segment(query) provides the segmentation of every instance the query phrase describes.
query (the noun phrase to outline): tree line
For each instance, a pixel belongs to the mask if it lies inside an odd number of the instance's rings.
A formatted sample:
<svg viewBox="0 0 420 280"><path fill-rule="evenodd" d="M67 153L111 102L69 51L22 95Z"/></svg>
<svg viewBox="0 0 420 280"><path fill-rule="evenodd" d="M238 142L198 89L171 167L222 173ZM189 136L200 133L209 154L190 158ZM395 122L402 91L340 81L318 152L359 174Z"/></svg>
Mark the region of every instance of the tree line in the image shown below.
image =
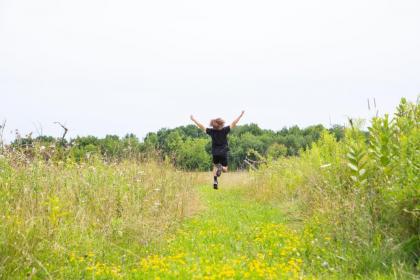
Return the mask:
<svg viewBox="0 0 420 280"><path fill-rule="evenodd" d="M203 171L211 169L211 138L192 124L171 129L163 128L156 132L149 132L142 141L135 134L128 134L122 138L116 135L108 135L102 138L94 136L79 136L69 140L47 136L39 136L34 139L30 136L22 137L18 136L9 147L16 150L21 150L27 154L34 156L38 154L48 160L73 160L78 163L91 158L99 157L106 160L120 160L131 157L157 157L161 159L171 161L178 169ZM323 131L328 130L340 141L344 135L344 127L336 125L329 129L321 125L314 125L302 129L297 126L286 128L276 131L261 128L256 124L247 124L235 128L229 135L229 164L231 169L245 169L250 162L257 162L262 159L275 159L283 157L297 156L300 152L308 148L319 139Z"/></svg>

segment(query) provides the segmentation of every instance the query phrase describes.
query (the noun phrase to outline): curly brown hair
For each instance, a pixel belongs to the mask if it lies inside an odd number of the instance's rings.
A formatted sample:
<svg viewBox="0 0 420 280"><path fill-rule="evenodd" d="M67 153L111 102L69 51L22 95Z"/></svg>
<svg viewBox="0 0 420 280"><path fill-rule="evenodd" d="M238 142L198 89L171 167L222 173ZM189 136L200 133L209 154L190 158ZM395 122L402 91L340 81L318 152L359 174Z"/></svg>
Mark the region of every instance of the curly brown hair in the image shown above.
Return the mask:
<svg viewBox="0 0 420 280"><path fill-rule="evenodd" d="M215 129L219 130L223 128L225 123L225 121L221 118L215 118L217 119L212 119L210 122L210 126L214 128Z"/></svg>

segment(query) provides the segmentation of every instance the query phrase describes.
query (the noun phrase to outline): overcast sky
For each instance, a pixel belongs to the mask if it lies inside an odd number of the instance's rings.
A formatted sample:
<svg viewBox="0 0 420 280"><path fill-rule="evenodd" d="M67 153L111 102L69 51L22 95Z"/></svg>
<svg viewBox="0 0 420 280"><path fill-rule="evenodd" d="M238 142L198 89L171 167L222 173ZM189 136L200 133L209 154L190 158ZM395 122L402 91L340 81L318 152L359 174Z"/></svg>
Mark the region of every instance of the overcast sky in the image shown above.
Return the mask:
<svg viewBox="0 0 420 280"><path fill-rule="evenodd" d="M367 110L367 98L376 99L380 113L392 112L402 95L414 101L420 92L420 1L397 0L393 1L379 0L326 1L304 0L291 1L197 0L182 1L68 0L0 0L0 121L7 119L6 137L11 137L10 130L19 129L23 134L33 131L37 136L41 126L44 134L59 136L62 130L53 121L64 122L70 130L70 136L134 133L141 137L160 128L189 124L189 115L193 114L206 125L211 117L222 116L229 122L243 109L247 111L242 123L258 123L262 128L278 129L296 124L302 126L317 124L344 123L348 116L367 118L375 114Z"/></svg>

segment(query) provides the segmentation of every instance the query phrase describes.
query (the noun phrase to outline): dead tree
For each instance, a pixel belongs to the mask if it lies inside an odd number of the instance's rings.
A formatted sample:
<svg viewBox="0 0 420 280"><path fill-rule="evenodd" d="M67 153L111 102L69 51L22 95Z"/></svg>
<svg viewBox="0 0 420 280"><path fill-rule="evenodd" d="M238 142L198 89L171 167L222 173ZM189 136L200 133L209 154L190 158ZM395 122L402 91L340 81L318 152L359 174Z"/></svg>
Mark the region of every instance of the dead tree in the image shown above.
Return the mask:
<svg viewBox="0 0 420 280"><path fill-rule="evenodd" d="M244 163L248 165L248 166L254 170L256 170L258 165L262 163L267 163L267 161L263 160L258 160L260 161L250 159L249 157L248 159L248 155L244 160Z"/></svg>
<svg viewBox="0 0 420 280"><path fill-rule="evenodd" d="M61 123L59 122L55 122L53 123L57 124L63 128L64 132L61 138L61 142L64 144L65 137L68 131L68 128Z"/></svg>

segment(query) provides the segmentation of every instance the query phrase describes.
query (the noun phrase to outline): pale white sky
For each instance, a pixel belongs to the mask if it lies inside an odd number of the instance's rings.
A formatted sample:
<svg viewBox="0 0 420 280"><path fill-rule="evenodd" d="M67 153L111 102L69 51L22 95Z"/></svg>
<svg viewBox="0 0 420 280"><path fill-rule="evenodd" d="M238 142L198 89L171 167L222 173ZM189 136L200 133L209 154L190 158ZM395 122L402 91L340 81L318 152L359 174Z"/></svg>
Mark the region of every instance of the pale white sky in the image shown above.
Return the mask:
<svg viewBox="0 0 420 280"><path fill-rule="evenodd" d="M367 98L376 98L380 113L393 111L402 95L414 101L420 92L420 1L397 0L393 1L380 0L324 1L304 0L292 1L196 0L180 1L71 0L0 0L0 121L7 119L7 138L11 129L18 129L25 134L42 125L44 134L59 136L62 130L53 121L65 122L70 130L69 136L135 133L141 137L160 128L189 124L190 113L206 124L210 118L220 116L230 121L244 108L247 112L242 123L258 123L262 128L279 129L296 124L303 126L314 124L344 123L347 116L367 118L373 114L367 110Z"/></svg>

